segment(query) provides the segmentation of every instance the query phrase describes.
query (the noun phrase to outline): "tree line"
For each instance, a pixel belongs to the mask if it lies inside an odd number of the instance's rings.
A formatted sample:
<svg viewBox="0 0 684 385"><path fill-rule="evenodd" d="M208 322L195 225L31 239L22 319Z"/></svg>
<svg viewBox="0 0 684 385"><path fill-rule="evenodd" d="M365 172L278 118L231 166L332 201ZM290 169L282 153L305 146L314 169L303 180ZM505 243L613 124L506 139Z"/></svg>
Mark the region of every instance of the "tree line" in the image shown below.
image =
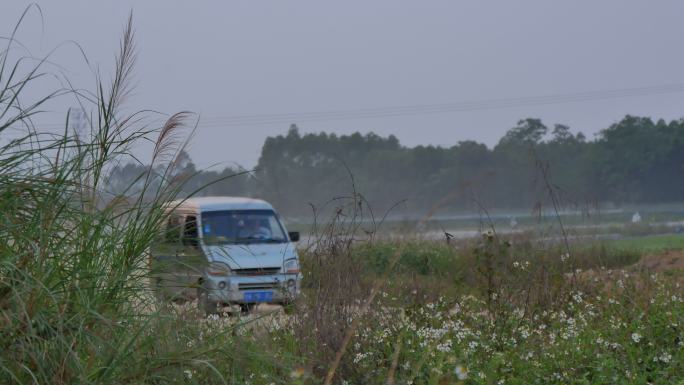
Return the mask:
<svg viewBox="0 0 684 385"><path fill-rule="evenodd" d="M228 167L221 171L198 171L187 154L181 154L181 174L189 176L183 190L188 193L215 180L197 195L247 195L267 199L288 216L304 216L311 213L311 206L320 207L330 200L356 192L380 213L400 202L403 209L416 213L423 212L438 204L441 210L461 211L482 208L527 209L548 201L551 194L559 201L576 205L652 203L681 201L684 197L684 119L667 122L646 117L627 116L599 133L590 141L581 133L573 134L568 126L557 124L550 128L539 119L522 119L503 136L492 149L475 141L461 141L451 146L403 146L395 136L384 137L374 134L337 135L333 133L301 134L294 124L286 134L266 139L256 169L251 174L239 167ZM125 187L141 166L129 164L113 169L111 182Z"/></svg>

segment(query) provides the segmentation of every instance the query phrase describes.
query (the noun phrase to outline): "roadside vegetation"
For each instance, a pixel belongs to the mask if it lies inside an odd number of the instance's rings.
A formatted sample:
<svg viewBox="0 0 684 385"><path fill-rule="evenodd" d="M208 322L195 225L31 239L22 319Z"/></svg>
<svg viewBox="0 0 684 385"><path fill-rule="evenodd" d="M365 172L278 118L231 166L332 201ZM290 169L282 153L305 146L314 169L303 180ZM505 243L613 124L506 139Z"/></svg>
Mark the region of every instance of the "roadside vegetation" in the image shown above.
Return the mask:
<svg viewBox="0 0 684 385"><path fill-rule="evenodd" d="M497 234L494 226L470 240L419 240L407 232L393 240L379 239L368 202L355 190L332 201L335 215L316 224L309 244L301 244L305 292L288 315L281 311L203 317L191 303L166 303L155 300L148 283L145 254L165 218L161 206L186 192L188 175L178 168L188 114L174 114L157 127L143 124L142 113L126 114L123 106L135 57L131 21L124 32L112 82L99 80L94 94L65 88L33 98L23 98L24 90L47 75L45 60L11 60L13 38L0 54L0 135L20 126L25 134L0 146L0 367L0 383L37 384L452 384L670 384L684 381L684 294L678 277L640 261L663 250L681 250L679 235L585 245L566 242L530 234ZM89 113L87 134L79 135L67 128L61 134L44 134L33 124L46 102L59 97L76 97ZM137 142L154 142L151 164L142 167L129 188L114 193L107 188L109 171L129 158Z"/></svg>

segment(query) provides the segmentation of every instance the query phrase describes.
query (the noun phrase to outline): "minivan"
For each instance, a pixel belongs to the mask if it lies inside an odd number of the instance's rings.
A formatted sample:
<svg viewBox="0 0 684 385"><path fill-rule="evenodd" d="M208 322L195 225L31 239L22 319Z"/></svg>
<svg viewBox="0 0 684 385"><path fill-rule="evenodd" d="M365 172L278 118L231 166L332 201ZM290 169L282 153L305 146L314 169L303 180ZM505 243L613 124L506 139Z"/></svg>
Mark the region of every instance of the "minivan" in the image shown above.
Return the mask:
<svg viewBox="0 0 684 385"><path fill-rule="evenodd" d="M185 299L196 298L199 308L207 314L218 313L223 305L239 305L245 310L258 303L274 303L287 305L299 295L302 276L295 244L299 239L299 232L288 232L271 204L262 200L243 197L201 197L171 202L165 207L167 218L158 239L151 248L149 261L153 291L163 299Z"/></svg>

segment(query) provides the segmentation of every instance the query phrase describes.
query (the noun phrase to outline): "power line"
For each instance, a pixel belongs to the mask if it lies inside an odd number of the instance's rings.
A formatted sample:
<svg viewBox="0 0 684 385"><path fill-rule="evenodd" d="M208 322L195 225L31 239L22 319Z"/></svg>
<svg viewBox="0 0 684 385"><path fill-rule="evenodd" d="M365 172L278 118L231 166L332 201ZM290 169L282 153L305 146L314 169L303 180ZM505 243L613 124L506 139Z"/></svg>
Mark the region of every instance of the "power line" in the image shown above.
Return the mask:
<svg viewBox="0 0 684 385"><path fill-rule="evenodd" d="M587 101L659 94L678 93L684 92L684 84L673 84L656 86L611 90L547 95L541 96L498 99L442 104L419 105L345 110L338 110L317 112L234 116L203 118L201 125L232 123L244 123L280 121L284 119L323 119L343 117L345 118L386 116L409 113L436 113L456 111L466 111L484 109L506 108L522 106Z"/></svg>
<svg viewBox="0 0 684 385"><path fill-rule="evenodd" d="M525 97L507 98L437 104L411 105L385 107L293 113L243 115L204 117L199 121L199 127L231 127L297 123L306 122L347 120L435 114L538 106L546 105L617 99L653 95L660 95L680 93L684 92L684 83L606 90L599 90L582 92ZM38 125L42 128L60 128L64 126L56 124Z"/></svg>

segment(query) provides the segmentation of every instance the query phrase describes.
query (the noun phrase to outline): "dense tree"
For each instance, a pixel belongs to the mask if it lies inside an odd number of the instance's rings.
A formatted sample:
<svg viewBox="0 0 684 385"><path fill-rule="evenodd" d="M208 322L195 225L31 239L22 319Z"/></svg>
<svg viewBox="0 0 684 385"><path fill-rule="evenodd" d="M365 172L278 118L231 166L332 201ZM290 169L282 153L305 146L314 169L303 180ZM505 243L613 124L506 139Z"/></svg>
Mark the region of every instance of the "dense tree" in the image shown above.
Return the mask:
<svg viewBox="0 0 684 385"><path fill-rule="evenodd" d="M506 133L493 149L473 141L462 141L448 148L431 146L403 147L395 136L382 137L372 133L366 134L339 135L323 133L301 134L294 124L285 135L266 138L256 171L252 174L229 177L245 170L238 167L228 167L223 170L198 172L187 154L180 154L176 177L189 177L183 190L188 193L215 180L221 180L201 190L200 195L251 195L267 198L288 215L306 215L310 213L309 203L319 206L336 197L350 194L353 187L364 196L377 211L381 211L402 200L407 200L406 207L417 212L423 212L437 202L449 197L445 209L458 210L475 208L479 203L489 207L527 208L548 197L548 185L563 197L579 203L594 202L632 203L643 202L681 201L684 197L684 120L654 122L648 118L628 116L604 130L593 140L587 140L582 133L573 134L568 126L556 123L551 130L539 119L523 119ZM143 165L122 165L111 172L110 183L113 190L120 190L142 173Z"/></svg>

